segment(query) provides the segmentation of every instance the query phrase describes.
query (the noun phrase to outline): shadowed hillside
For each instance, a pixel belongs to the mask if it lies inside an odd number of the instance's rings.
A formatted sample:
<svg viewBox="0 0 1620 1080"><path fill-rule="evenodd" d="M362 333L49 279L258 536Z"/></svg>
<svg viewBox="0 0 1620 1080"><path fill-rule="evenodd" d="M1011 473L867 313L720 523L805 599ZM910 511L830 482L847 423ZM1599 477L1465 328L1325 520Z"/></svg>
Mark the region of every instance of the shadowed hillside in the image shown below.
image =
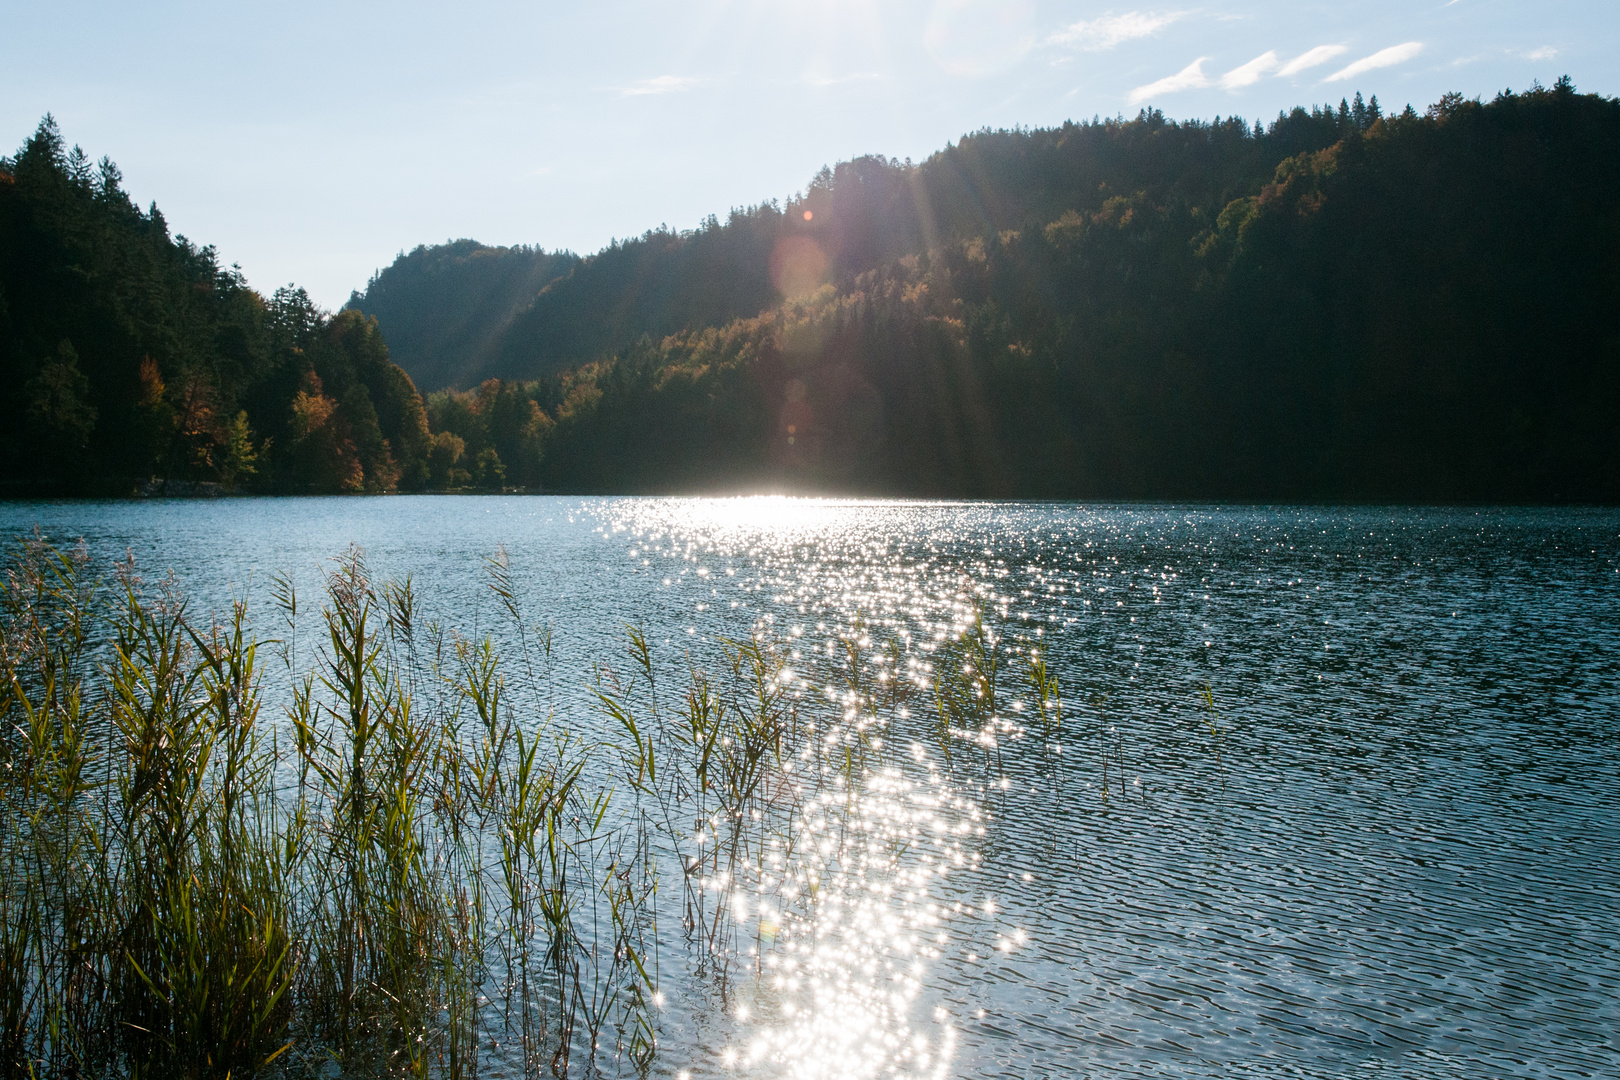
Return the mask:
<svg viewBox="0 0 1620 1080"><path fill-rule="evenodd" d="M582 491L726 490L738 486L932 495L1495 501L1616 500L1620 490L1620 208L1620 104L1560 82L1483 102L1450 95L1425 112L1383 116L1373 100L1286 114L1265 128L1238 120L1174 123L1156 112L1041 131L979 132L917 166L867 157L822 172L799 199L740 212L690 233L653 232L583 260L512 322L482 375L502 377L479 394L530 399L549 425L540 477L548 487ZM456 431L449 405L474 398L441 393L428 407Z"/></svg>
<svg viewBox="0 0 1620 1080"><path fill-rule="evenodd" d="M1450 94L1426 111L1385 116L1374 100L1292 111L1271 123L1172 121L1155 111L1051 129L977 132L917 165L868 156L824 170L795 199L735 211L689 232L653 231L587 257L461 242L404 254L334 317L291 288L266 299L123 194L115 168L66 149L50 121L0 171L0 354L12 392L0 404L0 475L11 492L125 491L157 479L270 491L521 490L636 492L770 490L976 497L1536 502L1620 501L1620 101L1559 83L1482 102ZM433 393L423 402L406 370Z"/></svg>
<svg viewBox="0 0 1620 1080"><path fill-rule="evenodd" d="M569 273L580 260L567 252L549 253L533 247L489 247L470 240L460 240L432 247L419 246L373 277L364 294L354 293L346 306L378 319L388 327L387 338L393 360L409 371L418 384L432 388L463 382L480 371L495 366L498 351L513 322L550 282Z"/></svg>
<svg viewBox="0 0 1620 1080"><path fill-rule="evenodd" d="M1257 193L1285 157L1331 146L1348 126L1370 124L1377 107L1358 102L1352 111L1296 110L1259 134L1237 119L1176 124L1154 112L1128 124L1109 120L1036 131L982 131L916 165L868 155L821 171L797 198L732 211L724 221L712 216L692 231L654 230L576 261L525 248L487 248L470 241L417 249L380 272L347 305L377 317L399 361L426 390L473 386L485 377L524 378L577 366L625 350L644 335L655 338L751 317L827 282L847 290L858 275L947 244L1048 223L1068 211L1096 212L1111 198L1139 193L1216 213L1235 197ZM557 278L533 289L516 312L510 307L519 275L498 268L520 264L557 268Z"/></svg>
<svg viewBox="0 0 1620 1080"><path fill-rule="evenodd" d="M95 166L78 147L67 149L54 121L48 116L14 157L0 160L0 382L0 492L7 495L126 494L144 489L170 493L230 489L290 492L379 492L426 483L428 435L422 402L406 373L392 363L374 322L353 311L330 316L316 309L302 289L287 287L266 298L247 287L238 269L222 267L216 250L173 236L156 205L143 212L129 200L116 165L104 158Z"/></svg>

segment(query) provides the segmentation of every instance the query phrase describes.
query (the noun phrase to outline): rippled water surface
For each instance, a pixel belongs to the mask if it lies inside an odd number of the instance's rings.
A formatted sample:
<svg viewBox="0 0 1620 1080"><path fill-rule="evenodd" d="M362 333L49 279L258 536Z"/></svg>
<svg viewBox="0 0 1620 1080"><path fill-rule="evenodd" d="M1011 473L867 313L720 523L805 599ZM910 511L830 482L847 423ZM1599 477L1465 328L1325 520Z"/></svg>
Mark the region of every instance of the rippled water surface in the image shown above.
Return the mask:
<svg viewBox="0 0 1620 1080"><path fill-rule="evenodd" d="M0 528L84 539L106 563L129 549L148 574L173 567L199 605L219 606L234 592L264 606L271 573L286 570L311 591L321 562L358 542L379 574L412 575L432 615L470 631L502 632L481 576L484 556L505 545L527 612L555 625L558 708L581 724L603 724L586 690L593 660L624 655L624 623L643 626L665 666L712 662L722 639L764 634L788 650L803 710L844 708L830 674L846 639L887 658L894 678L924 683L940 652L980 612L1007 660L993 728L957 734L949 761L933 738L934 697L921 689L874 731L883 753L846 789L823 786L827 823L793 864L765 859L750 887L727 886L745 935L738 978L722 998L685 960L679 933L661 937L663 1074L781 1076L1620 1076L1620 514L1612 511L1424 510L533 498L392 498L0 505ZM1019 664L1040 649L1061 685L1062 724L1048 731Z"/></svg>

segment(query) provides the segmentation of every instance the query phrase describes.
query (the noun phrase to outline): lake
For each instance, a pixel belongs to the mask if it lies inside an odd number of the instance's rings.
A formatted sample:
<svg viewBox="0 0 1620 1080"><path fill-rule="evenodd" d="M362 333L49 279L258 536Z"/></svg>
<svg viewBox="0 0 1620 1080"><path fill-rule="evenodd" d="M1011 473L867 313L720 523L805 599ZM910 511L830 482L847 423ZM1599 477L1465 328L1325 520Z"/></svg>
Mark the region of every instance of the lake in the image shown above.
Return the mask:
<svg viewBox="0 0 1620 1080"><path fill-rule="evenodd" d="M675 916L659 924L661 1050L653 1073L674 1076L1616 1076L1620 1062L1620 511L1444 509L513 497L0 503L0 528L12 536L38 526L58 543L82 537L104 567L128 551L149 579L172 569L199 610L247 596L270 634L269 580L282 571L314 597L322 564L358 543L378 575L411 576L430 616L474 634L509 635L486 585L486 558L504 547L526 617L552 625L555 706L567 724L608 731L590 689L594 663L625 657L625 624L643 627L662 671L715 662L724 640L767 634L788 652L804 710L841 708L825 668L847 638L921 672L979 616L1008 659L995 732L950 746L929 740L935 697L919 691L876 734L887 744L850 786L847 814L814 850L816 889L791 898L728 892L751 943L723 997L693 969ZM1061 688L1061 723L1047 730L1015 660L1038 648Z"/></svg>

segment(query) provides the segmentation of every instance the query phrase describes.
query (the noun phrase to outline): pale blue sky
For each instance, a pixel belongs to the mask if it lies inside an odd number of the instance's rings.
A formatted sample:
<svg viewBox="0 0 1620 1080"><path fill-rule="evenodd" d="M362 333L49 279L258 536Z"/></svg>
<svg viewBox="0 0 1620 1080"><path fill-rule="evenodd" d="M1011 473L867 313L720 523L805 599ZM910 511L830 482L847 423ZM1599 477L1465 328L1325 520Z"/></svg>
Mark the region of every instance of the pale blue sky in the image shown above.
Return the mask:
<svg viewBox="0 0 1620 1080"><path fill-rule="evenodd" d="M1155 106L1178 118L1235 114L1269 120L1286 105L1336 100L1359 89L1390 107L1424 107L1449 89L1484 96L1569 74L1581 90L1620 95L1620 4L1612 0L1378 0L1332 5L1251 0L1143 5L1037 0L709 0L683 4L622 0L570 5L471 0L461 3L109 3L102 0L0 1L0 143L9 154L51 110L70 141L118 161L137 200L156 200L175 230L214 245L264 291L293 280L334 308L401 249L466 235L490 243L533 243L585 253L662 223L689 229L709 213L797 192L820 166L867 152L919 159L979 126L1047 125Z"/></svg>

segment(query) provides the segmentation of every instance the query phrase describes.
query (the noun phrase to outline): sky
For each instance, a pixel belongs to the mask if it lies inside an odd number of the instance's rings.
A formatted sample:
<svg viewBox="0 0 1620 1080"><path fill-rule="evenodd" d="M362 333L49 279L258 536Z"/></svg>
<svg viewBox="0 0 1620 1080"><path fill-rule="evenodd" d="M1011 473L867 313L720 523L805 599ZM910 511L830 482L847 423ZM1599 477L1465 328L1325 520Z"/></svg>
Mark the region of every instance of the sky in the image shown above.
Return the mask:
<svg viewBox="0 0 1620 1080"><path fill-rule="evenodd" d="M694 228L708 215L800 192L819 168L866 153L919 160L981 127L1041 127L1154 107L1177 119L1236 115L1270 121L1283 108L1375 93L1385 109L1425 108L1449 90L1486 98L1569 74L1579 90L1620 96L1620 4L1612 0L1368 0L1341 4L1256 0L1140 6L1056 0L597 0L593 3L280 0L130 3L101 0L0 1L0 154L19 147L49 111L70 143L117 162L134 199L157 203L174 231L213 245L262 292L293 282L333 309L404 249L463 237L587 253L655 227Z"/></svg>

